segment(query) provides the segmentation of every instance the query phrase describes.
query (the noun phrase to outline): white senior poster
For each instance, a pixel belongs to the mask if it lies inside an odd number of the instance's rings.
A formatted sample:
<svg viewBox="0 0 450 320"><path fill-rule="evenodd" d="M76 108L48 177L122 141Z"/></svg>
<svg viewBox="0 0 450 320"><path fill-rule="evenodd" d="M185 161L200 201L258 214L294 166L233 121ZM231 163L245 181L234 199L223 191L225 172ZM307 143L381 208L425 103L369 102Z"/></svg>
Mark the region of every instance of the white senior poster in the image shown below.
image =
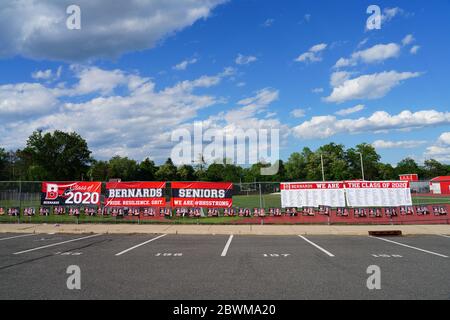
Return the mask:
<svg viewBox="0 0 450 320"><path fill-rule="evenodd" d="M303 183L280 183L281 195L281 203L283 208L296 207L317 207L322 206L341 207L345 207L345 197L344 188L345 186L343 182L307 182Z"/></svg>
<svg viewBox="0 0 450 320"><path fill-rule="evenodd" d="M377 182L361 181L355 182L345 182L345 187L348 205L351 207L379 207L402 206L408 206L412 205L410 186L408 181L379 181Z"/></svg>

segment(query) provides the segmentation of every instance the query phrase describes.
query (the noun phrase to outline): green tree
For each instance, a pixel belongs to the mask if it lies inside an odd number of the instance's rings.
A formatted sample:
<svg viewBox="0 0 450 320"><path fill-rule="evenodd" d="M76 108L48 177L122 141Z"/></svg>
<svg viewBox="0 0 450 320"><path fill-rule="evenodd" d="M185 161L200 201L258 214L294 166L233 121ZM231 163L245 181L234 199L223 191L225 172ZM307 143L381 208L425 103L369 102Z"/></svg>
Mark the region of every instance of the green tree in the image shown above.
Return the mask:
<svg viewBox="0 0 450 320"><path fill-rule="evenodd" d="M90 168L89 172L89 176L92 181L108 181L109 179L109 175L110 171L109 164L107 161L94 161Z"/></svg>
<svg viewBox="0 0 450 320"><path fill-rule="evenodd" d="M209 165L207 169L206 170L206 180L209 181L215 181L219 182L224 180L224 164L214 163L210 165Z"/></svg>
<svg viewBox="0 0 450 320"><path fill-rule="evenodd" d="M445 165L434 159L429 159L431 160L426 160L424 163L424 176L427 178L432 178L440 176L445 176L450 173L449 168L449 167Z"/></svg>
<svg viewBox="0 0 450 320"><path fill-rule="evenodd" d="M422 176L422 171L421 169L414 159L408 157L400 161L395 168L396 176L403 174L419 174L419 176Z"/></svg>
<svg viewBox="0 0 450 320"><path fill-rule="evenodd" d="M148 158L147 158L139 164L138 171L138 180L143 181L154 181L156 178L156 174L157 168L155 165L154 161L153 161Z"/></svg>
<svg viewBox="0 0 450 320"><path fill-rule="evenodd" d="M394 180L398 179L398 176L396 176L395 170L393 166L389 164L379 163L378 166L379 179L382 180Z"/></svg>
<svg viewBox="0 0 450 320"><path fill-rule="evenodd" d="M286 179L290 181L301 181L306 179L307 173L307 161L304 156L303 154L296 152L291 154L288 160L285 165L285 171Z"/></svg>
<svg viewBox="0 0 450 320"><path fill-rule="evenodd" d="M342 180L346 179L348 175L347 168L347 163L345 157L345 153L344 146L341 144L330 143L319 148L316 152L315 158L321 160L320 158L322 154L323 161L325 180Z"/></svg>
<svg viewBox="0 0 450 320"><path fill-rule="evenodd" d="M2 148L0 148L0 181L4 181L9 179L8 168L8 153Z"/></svg>
<svg viewBox="0 0 450 320"><path fill-rule="evenodd" d="M381 158L373 146L369 144L364 143L358 145L354 148L348 149L346 153L346 157L348 165L349 175L349 179L362 179L361 166L361 154L362 156L363 165L364 171L364 178L367 180L379 180L379 171L378 173L379 166L378 166Z"/></svg>
<svg viewBox="0 0 450 320"><path fill-rule="evenodd" d="M177 170L177 176L179 181L194 181L195 179L195 173L194 168L190 165L181 165Z"/></svg>
<svg viewBox="0 0 450 320"><path fill-rule="evenodd" d="M156 176L157 180L162 181L176 181L177 179L177 169L173 162L169 157L166 162L161 166L159 168L156 173Z"/></svg>
<svg viewBox="0 0 450 320"><path fill-rule="evenodd" d="M138 165L136 161L125 157L115 156L109 160L108 167L108 177L113 179L117 178L126 181L133 181L137 179L138 169Z"/></svg>
<svg viewBox="0 0 450 320"><path fill-rule="evenodd" d="M242 171L243 171L242 167L232 164L225 164L224 167L223 176L223 180L227 182L240 182L242 175Z"/></svg>
<svg viewBox="0 0 450 320"><path fill-rule="evenodd" d="M31 169L27 172L33 176L35 172L39 172L38 176L42 179L53 180L60 180L64 181L69 180L82 179L86 174L92 161L90 156L91 152L88 148L87 142L79 135L76 132L68 133L56 130L52 133L43 134L42 131L36 131L28 138L25 149L18 151L18 156L25 162L27 167Z"/></svg>

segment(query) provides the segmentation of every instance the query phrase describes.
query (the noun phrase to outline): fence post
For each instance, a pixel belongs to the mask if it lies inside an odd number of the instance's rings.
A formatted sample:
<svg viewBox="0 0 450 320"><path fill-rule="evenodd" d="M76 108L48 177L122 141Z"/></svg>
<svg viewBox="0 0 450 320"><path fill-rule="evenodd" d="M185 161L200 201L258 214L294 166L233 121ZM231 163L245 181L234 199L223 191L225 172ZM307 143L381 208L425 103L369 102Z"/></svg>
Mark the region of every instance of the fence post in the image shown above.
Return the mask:
<svg viewBox="0 0 450 320"><path fill-rule="evenodd" d="M20 179L19 184L19 205L18 220L19 225L20 223L20 217L22 210L22 184Z"/></svg>
<svg viewBox="0 0 450 320"><path fill-rule="evenodd" d="M261 205L263 205L262 202L262 196L261 183L259 183L259 189L260 203L260 208L264 207Z"/></svg>

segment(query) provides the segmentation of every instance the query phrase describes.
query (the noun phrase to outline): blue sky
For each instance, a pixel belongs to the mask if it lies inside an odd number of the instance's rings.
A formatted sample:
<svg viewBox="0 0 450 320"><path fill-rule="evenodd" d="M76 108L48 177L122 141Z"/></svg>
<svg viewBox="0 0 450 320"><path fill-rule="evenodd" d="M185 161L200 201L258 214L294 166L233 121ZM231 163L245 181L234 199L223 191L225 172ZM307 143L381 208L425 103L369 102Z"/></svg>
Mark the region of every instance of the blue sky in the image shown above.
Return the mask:
<svg viewBox="0 0 450 320"><path fill-rule="evenodd" d="M65 25L67 17L65 10L71 1L42 0L38 3L24 0L22 7L13 1L3 1L0 7L0 146L9 149L21 148L32 130L75 130L86 138L96 158L107 159L115 155L127 156L140 160L148 156L159 163L169 156L173 145L169 135L177 128L190 128L195 121L203 121L205 126L233 131L237 128L281 129L281 159L287 159L290 154L306 146L314 149L331 141L351 147L362 142L373 143L385 162L395 163L409 155L419 162L431 158L450 163L449 63L450 49L447 35L450 28L450 1L319 1L231 0L118 1L112 8L109 1L76 1L81 9L81 30L68 30ZM377 4L382 11L381 30L366 30L367 6Z"/></svg>

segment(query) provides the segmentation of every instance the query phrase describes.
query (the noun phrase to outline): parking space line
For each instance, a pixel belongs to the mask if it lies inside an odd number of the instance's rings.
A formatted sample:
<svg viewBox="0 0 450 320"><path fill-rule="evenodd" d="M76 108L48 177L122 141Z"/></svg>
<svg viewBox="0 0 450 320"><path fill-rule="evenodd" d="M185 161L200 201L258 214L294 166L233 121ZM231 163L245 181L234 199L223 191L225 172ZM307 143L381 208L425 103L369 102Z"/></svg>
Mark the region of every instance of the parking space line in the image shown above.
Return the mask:
<svg viewBox="0 0 450 320"><path fill-rule="evenodd" d="M312 245L326 254L331 257L336 257L333 254L321 247L313 242L309 240L303 236L300 235L298 236L307 242Z"/></svg>
<svg viewBox="0 0 450 320"><path fill-rule="evenodd" d="M57 243L47 245L39 247L26 250L14 253L14 255L17 255L34 251L43 249L60 245L72 242L78 241L95 237L102 235L100 234L94 234L96 235L92 235L84 237L74 239Z"/></svg>
<svg viewBox="0 0 450 320"><path fill-rule="evenodd" d="M384 238L369 236L371 238L382 240L387 242L395 244L412 249L413 249L430 254L438 256L445 258L448 258L448 256L434 252L423 249L416 247L408 245L398 242L390 240Z"/></svg>
<svg viewBox="0 0 450 320"><path fill-rule="evenodd" d="M13 236L5 238L0 238L0 241L13 239L25 237L31 236L35 236L37 234L27 234L23 235Z"/></svg>
<svg viewBox="0 0 450 320"><path fill-rule="evenodd" d="M224 257L226 256L228 250L234 236L235 235L230 235L230 236L222 252L221 256Z"/></svg>
<svg viewBox="0 0 450 320"><path fill-rule="evenodd" d="M130 251L147 244L151 242L161 238L167 235L168 234L164 234L157 237L151 239L140 244L134 246L118 253L114 255L116 256L120 256Z"/></svg>
<svg viewBox="0 0 450 320"><path fill-rule="evenodd" d="M443 237L450 238L450 236L446 235L438 234Z"/></svg>

